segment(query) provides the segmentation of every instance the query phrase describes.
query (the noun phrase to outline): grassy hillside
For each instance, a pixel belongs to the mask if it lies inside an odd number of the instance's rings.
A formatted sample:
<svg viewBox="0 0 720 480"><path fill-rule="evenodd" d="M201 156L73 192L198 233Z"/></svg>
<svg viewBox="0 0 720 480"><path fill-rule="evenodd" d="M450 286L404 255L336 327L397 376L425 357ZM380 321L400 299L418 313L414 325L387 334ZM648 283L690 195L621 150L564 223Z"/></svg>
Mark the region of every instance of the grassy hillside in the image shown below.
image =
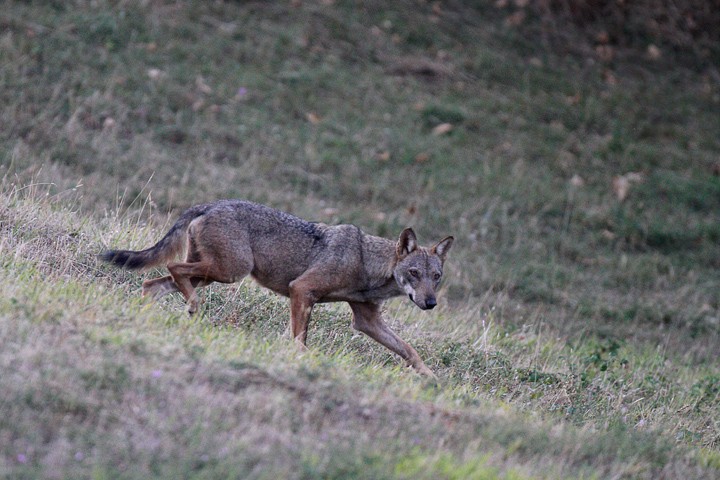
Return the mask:
<svg viewBox="0 0 720 480"><path fill-rule="evenodd" d="M559 44L543 35L537 19L488 2L301 2L195 2L11 2L0 14L0 177L0 256L3 287L0 311L0 474L13 478L611 478L710 478L720 475L720 297L720 91L716 66L684 58L682 52ZM373 233L392 237L411 224L425 245L447 234L456 235L438 308L429 314L400 299L387 305L386 318L442 379L439 385L425 384L383 348L351 330L349 308L328 304L315 311L309 337L310 352L299 354L287 337L288 302L248 283L206 288L202 318L188 319L177 296L149 306L138 300L142 275L117 271L96 262L95 254L107 247L138 248L152 244L187 205L227 197L249 198L317 221L354 223Z"/></svg>

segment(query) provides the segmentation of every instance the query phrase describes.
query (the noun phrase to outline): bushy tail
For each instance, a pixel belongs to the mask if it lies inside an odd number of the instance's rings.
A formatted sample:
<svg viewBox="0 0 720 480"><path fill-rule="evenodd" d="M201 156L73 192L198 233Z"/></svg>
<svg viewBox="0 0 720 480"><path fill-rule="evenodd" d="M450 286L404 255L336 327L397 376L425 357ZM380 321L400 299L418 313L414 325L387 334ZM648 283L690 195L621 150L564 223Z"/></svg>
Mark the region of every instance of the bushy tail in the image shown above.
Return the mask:
<svg viewBox="0 0 720 480"><path fill-rule="evenodd" d="M148 268L164 264L176 257L183 250L185 234L191 221L205 213L210 205L198 205L185 211L164 237L153 246L147 249L139 251L123 250L109 250L99 255L100 259L126 269L139 269Z"/></svg>

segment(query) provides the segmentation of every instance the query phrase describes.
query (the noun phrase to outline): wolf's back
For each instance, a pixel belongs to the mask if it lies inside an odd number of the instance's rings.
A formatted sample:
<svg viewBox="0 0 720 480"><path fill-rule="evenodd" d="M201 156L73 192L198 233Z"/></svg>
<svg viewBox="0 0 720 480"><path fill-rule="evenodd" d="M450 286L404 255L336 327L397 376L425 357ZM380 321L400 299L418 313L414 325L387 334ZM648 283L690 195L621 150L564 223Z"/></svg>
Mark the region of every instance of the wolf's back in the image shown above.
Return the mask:
<svg viewBox="0 0 720 480"><path fill-rule="evenodd" d="M100 259L126 269L139 269L148 268L164 264L176 257L183 250L185 237L188 227L192 220L204 214L210 206L209 204L195 206L185 211L162 239L153 246L147 249L139 251L125 250L109 250L99 255Z"/></svg>

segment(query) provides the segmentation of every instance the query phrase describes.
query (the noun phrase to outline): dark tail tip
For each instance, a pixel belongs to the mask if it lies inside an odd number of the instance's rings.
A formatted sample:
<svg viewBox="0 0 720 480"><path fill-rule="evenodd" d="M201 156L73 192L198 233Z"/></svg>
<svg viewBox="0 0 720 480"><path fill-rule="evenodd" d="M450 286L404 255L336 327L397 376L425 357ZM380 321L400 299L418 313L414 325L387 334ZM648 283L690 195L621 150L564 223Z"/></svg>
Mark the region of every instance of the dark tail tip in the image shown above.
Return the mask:
<svg viewBox="0 0 720 480"><path fill-rule="evenodd" d="M109 250L98 255L99 259L106 262L111 263L122 268L131 269L137 269L143 267L145 263L140 255L135 252L123 250Z"/></svg>

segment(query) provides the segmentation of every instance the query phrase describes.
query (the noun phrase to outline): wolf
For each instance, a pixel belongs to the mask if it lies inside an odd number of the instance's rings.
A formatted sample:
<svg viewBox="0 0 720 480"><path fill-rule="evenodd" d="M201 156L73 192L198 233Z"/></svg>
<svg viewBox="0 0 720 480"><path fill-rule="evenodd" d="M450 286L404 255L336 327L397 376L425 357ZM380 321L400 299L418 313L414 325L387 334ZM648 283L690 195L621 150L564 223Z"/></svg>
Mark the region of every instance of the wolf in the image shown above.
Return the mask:
<svg viewBox="0 0 720 480"><path fill-rule="evenodd" d="M436 292L442 278L444 262L454 240L452 236L445 237L430 248L419 246L412 228L403 229L396 241L367 234L354 225L329 225L307 221L270 207L243 200L221 200L188 208L162 239L153 246L142 251L110 250L99 255L102 260L127 269L143 269L166 264L169 275L144 281L141 294L155 299L177 290L185 297L190 315L197 313L199 300L195 289L215 282L234 283L249 275L261 285L290 299L290 325L293 337L301 348L305 348L312 308L316 303L345 301L353 312L352 326L399 355L420 374L435 377L415 350L388 327L381 317L382 301L404 294L421 309L428 310L437 306ZM184 250L186 254L185 262L172 261Z"/></svg>

